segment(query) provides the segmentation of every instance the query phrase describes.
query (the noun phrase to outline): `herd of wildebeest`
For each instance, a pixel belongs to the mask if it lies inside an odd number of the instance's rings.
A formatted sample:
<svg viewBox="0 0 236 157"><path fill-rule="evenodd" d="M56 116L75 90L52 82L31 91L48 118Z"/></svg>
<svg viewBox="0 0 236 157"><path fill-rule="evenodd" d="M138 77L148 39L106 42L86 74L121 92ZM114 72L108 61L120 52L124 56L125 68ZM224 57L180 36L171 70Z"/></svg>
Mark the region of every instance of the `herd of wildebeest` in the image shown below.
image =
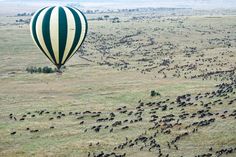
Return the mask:
<svg viewBox="0 0 236 157"><path fill-rule="evenodd" d="M132 107L122 106L117 107L114 111L107 112L87 111L61 111L44 109L31 112L27 112L20 115L12 112L9 116L10 120L23 123L29 119L45 118L49 121L59 121L66 118L72 121L76 120L83 130L82 134L91 133L98 134L106 132L107 136L129 130L133 131L137 128L143 132L135 137L121 137L122 142L109 149L101 150L101 148L97 149L101 142L89 143L87 157L123 157L128 156L127 151L131 149L137 152L146 151L151 152L160 157L171 157L176 152L185 150L180 145L181 141L187 138L198 134L203 129L213 125L217 122L224 123L230 121L236 126L236 74L235 49L236 43L235 32L232 28L236 23L230 24L226 23L226 27L222 27L214 21L225 17L212 18L208 17L201 17L200 21L209 18L210 23L200 24L188 22L191 17L172 17L148 16L134 15L134 17L126 18L120 18L120 23L112 23L108 20L102 21L91 21L90 25L94 24L97 28L96 29L91 26L86 40L79 53L81 59L103 66L107 66L119 71L134 70L143 74L151 73L157 79L187 79L203 81L215 81L217 85L211 91L201 92L197 94L187 93L180 91L178 97L164 96L160 96L155 100L150 101L146 100L138 100ZM193 155L197 157L204 157L219 156L236 154L236 142L231 146L223 146L219 149L211 146L205 151ZM34 134L43 130L35 128L25 127L25 131ZM10 135L15 136L19 131L22 135L25 132L16 130L11 131ZM158 137L168 137L159 143ZM52 125L48 129L53 131L57 126ZM182 39L175 42L174 36ZM164 23L167 25L157 26ZM105 27L109 25L108 29Z"/></svg>
<svg viewBox="0 0 236 157"><path fill-rule="evenodd" d="M230 109L236 102L235 92L236 86L236 82L235 78L231 83L224 83L217 85L213 91L193 95L189 93L177 96L175 99L168 99L160 101L143 102L142 100L139 100L134 108L127 108L126 106L122 106L111 112L81 111L74 111L68 112L41 110L33 112L29 112L16 116L10 113L9 118L14 121L18 121L21 123L31 118L36 119L36 118L47 117L49 121L59 120L66 117L73 120L78 120L78 125L85 126L84 133L89 132L93 132L98 135L100 132L115 133L127 130L144 121L149 127L145 128L141 128L143 133L134 138L125 137L125 140L121 143L117 144L110 152L88 152L88 157L106 157L113 156L122 157L126 156L125 150L128 148L134 148L138 151L147 150L151 152L155 152L158 156L163 156L167 157L172 155L167 153L169 151L162 152L163 148L173 149L177 151L179 150L178 144L183 139L189 136L196 134L205 127L212 125L217 121L222 120L227 124L227 120L236 120L236 109L230 111ZM199 157L206 157L226 155L236 152L236 145L233 146L217 150L213 147L209 147L209 151L201 154L195 155ZM165 143L160 144L156 137L167 135L171 135L172 131L176 131L177 129L180 133L170 140L166 140ZM228 105L226 110L214 112L214 107L219 107L224 104ZM42 131L34 128L27 128L24 129L29 132L34 133ZM90 143L88 147L94 147L100 144L98 143ZM188 111L189 107L194 107L198 109L191 112ZM124 150L123 154L116 153L117 150ZM93 120L93 126L87 127L86 124L90 124ZM171 113L173 109L177 110L180 112ZM10 134L13 135L17 134L17 130ZM56 127L51 125L49 129L53 129Z"/></svg>
<svg viewBox="0 0 236 157"><path fill-rule="evenodd" d="M211 17L202 17L196 20L200 21L209 20L209 23L194 22L192 23L186 21L195 21L188 17L175 17L169 18L157 16L146 17L141 16L141 18L134 17L121 21L122 24L116 24L112 32L107 32L105 26L111 23L106 21L105 25L99 26L99 30L91 30L84 46L81 50L80 56L98 64L109 66L118 70L137 70L144 74L151 73L158 78L177 78L194 79L198 78L212 80L229 80L230 76L235 72L235 63L231 59L235 57L234 52L235 40L234 23L229 24L224 27L215 21L217 21L224 18L220 17L213 18ZM166 24L160 26L157 24L162 24Z"/></svg>

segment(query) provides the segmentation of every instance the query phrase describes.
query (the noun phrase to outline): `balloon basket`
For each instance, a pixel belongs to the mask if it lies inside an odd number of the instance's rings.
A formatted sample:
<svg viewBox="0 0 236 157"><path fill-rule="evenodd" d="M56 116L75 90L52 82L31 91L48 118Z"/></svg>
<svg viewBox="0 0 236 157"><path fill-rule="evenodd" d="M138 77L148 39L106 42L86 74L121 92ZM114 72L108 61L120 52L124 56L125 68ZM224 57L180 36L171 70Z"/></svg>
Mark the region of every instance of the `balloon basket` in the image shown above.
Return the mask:
<svg viewBox="0 0 236 157"><path fill-rule="evenodd" d="M62 75L63 72L59 69L57 69L56 74L58 75Z"/></svg>

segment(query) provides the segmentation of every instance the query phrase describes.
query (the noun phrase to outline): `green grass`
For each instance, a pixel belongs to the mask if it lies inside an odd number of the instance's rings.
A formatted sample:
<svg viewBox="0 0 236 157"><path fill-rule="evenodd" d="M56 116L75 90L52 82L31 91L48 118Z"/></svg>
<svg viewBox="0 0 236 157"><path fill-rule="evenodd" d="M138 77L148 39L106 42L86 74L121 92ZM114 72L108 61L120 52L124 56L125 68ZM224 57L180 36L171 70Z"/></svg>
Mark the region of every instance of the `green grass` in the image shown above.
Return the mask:
<svg viewBox="0 0 236 157"><path fill-rule="evenodd" d="M106 21L90 21L90 31L102 35L106 40L93 40L90 33L85 43L86 57L96 62L94 64L80 58L76 55L68 62L66 71L60 76L55 74L30 74L25 71L26 67L33 66L53 66L47 59L36 47L33 43L29 33L29 26L25 25L21 28L14 25L15 17L0 17L7 26L0 26L0 88L0 156L87 156L87 152L111 151L118 144L125 141L125 137L134 138L143 133L150 125L149 108L145 110L143 122L129 124L129 130L121 130L121 126L115 128L113 133L109 133L110 128L106 130L102 129L98 134L88 128L98 124L95 119L90 117L84 117L85 125L78 125L83 120L78 120L73 116L67 116L70 111L82 112L87 110L103 112L102 117L106 117L109 112L117 113L117 120L124 120L130 118L125 115L118 115L116 108L124 106L130 111L134 111L139 100L146 102L162 101L168 99L175 101L177 96L190 93L194 96L199 93L210 92L222 81L183 78L184 74L187 70L180 71L181 77L173 77L175 70L164 70L168 77L164 79L162 73L157 72L164 67L159 67L143 75L140 70L146 69L150 63L136 61L141 58L150 58L158 66L163 58L174 58L169 68L172 68L177 65L195 64L197 59L203 59L221 56L207 68L207 62L198 61L204 65L198 65L198 70L192 70L192 74L185 75L201 74L204 69L211 71L222 69L231 69L235 64L235 42L231 48L227 48L220 45L209 45L206 40L211 39L228 37L233 38L236 33L234 28L236 16L222 16L222 18L206 18L202 16L190 16L188 17L179 17L186 29L178 28L179 24L171 21L164 17L159 20L151 19L148 26L146 19L139 21L122 22L118 24L112 24ZM157 140L161 143L164 154L169 153L173 156L192 156L202 153L207 153L210 146L214 146L214 151L227 147L236 146L235 119L229 118L223 120L216 116L216 122L209 126L200 128L199 132L183 138L178 143L180 150L168 149L166 142L171 140L184 131L192 131L183 128L193 122L203 120L199 118L183 120L183 127L173 129L170 135L159 134ZM49 121L49 117L56 117L52 114L28 118L22 122L9 119L8 115L12 113L16 115L18 119L25 113L46 109L51 112L58 111L66 113L66 117ZM139 29L143 31L140 35L132 37L135 41L129 46L125 44L113 47L108 54L102 55L96 48L105 42L109 45L114 45L124 36L136 33ZM128 156L156 156L157 152L139 151L137 147L116 151L122 153L126 152ZM115 64L123 60L130 63L129 67L136 67L126 70L116 70L121 67L98 66L97 62L103 62L104 60ZM223 100L224 105L215 105L211 112L221 112L225 110L231 112L236 108L235 103L227 106L227 100ZM169 114L179 114L183 111L174 104L173 109L162 112L158 110L156 114L160 117ZM183 51L186 46L197 47L199 54L194 54L189 58L184 56ZM184 111L192 113L204 108L199 105L186 107ZM195 30L209 30L209 23L214 27L215 33L203 35ZM158 46L168 47L164 42L170 42L177 47L173 50L164 50ZM155 36L155 44L147 47L142 46L149 43L148 38ZM161 95L153 98L149 95L152 90L158 91ZM41 130L37 133L32 133L25 131L27 127ZM132 58L131 51L141 45L141 50L137 50ZM102 143L98 146L89 146L90 142L95 144L98 142ZM205 103L219 98L203 99ZM114 122L101 122L102 125L110 125ZM13 131L17 131L16 136L9 135ZM164 31L154 31L155 28L160 28ZM121 13L121 19L128 20ZM219 65L228 61L228 65ZM150 52L145 57L143 52ZM204 53L203 58L197 55ZM55 129L48 128L55 125ZM115 36L110 39L111 33ZM230 98L236 97L233 93ZM171 31L183 33L176 34ZM112 56L116 59L107 58ZM89 130L84 133L85 128ZM225 51L225 55L220 54ZM148 134L153 133L149 130Z"/></svg>

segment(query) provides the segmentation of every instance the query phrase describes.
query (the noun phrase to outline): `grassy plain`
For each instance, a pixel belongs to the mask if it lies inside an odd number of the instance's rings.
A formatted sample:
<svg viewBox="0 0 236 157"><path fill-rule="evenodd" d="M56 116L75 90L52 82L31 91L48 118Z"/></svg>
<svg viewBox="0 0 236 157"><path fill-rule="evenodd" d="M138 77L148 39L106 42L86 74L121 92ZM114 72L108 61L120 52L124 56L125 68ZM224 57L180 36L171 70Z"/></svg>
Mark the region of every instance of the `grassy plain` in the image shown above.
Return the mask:
<svg viewBox="0 0 236 157"><path fill-rule="evenodd" d="M172 114L176 115L174 123L179 119L182 125L178 127L173 127L170 134L161 133L161 128L155 140L160 144L163 156L194 156L210 152L213 156L217 156L217 150L236 147L236 126L235 117L229 116L236 108L236 101L229 105L229 101L236 98L236 94L232 92L219 97L204 97L200 100L193 99L197 94L215 91L220 83L231 83L236 74L223 71L235 71L236 61L236 16L232 15L176 16L159 16L154 12L143 13L135 12L131 13L104 13L88 15L89 23L89 33L81 51L68 62L66 69L62 75L52 74L29 74L24 70L29 66L53 66L32 42L28 24L18 24L14 21L20 18L26 19L30 17L0 17L0 134L0 156L87 156L89 152L93 153L106 152L112 152L113 148L129 139L134 139L145 132L152 135L153 131L147 129L154 125L149 122L152 108L145 106L142 116L142 121L135 123L123 123L126 119L130 120L136 118L120 112L116 109L125 106L128 111L138 112L137 107L140 99L144 103L170 100L162 104L167 104L167 110L157 110L156 114L161 127L165 128L160 120L166 115ZM155 156L159 155L157 150L148 151L148 148L140 151L140 145L135 146L113 151L120 154L126 153L126 156ZM75 115L75 112L86 112L84 111L101 112L100 117L107 118L112 111L116 115L113 121L96 122L96 118L92 118L90 114L84 114L84 119L76 119L83 114ZM215 101L221 99L222 104L209 105L212 116L190 118L191 114L207 108L202 104ZM215 122L209 125L198 128L198 132L192 133L193 127L185 128L194 122L210 118L215 118ZM198 105L177 106L176 97L189 93L192 95L191 102ZM173 146L169 149L166 142L187 131L190 135L183 138L177 143L178 151ZM104 127L108 125L109 129L102 128L98 133L90 128L100 124ZM150 97L150 90L157 90L162 96ZM102 17L107 14L111 17L107 20L96 21L96 17ZM184 112L189 114L185 120L178 117ZM111 126L116 121L122 121L122 125L117 127ZM112 17L119 17L120 23L112 23ZM11 113L17 120L8 118ZM19 120L23 115L27 115L23 121ZM215 75L207 73L221 71ZM125 126L130 126L125 130L120 128ZM58 118L61 112L66 115ZM235 152L226 155L233 157ZM29 132L37 128L38 132ZM219 117L224 114L226 118ZM110 133L111 128L115 130ZM10 134L16 132L15 136ZM39 114L43 109L44 113ZM233 83L234 92L236 90ZM80 124L83 120L85 124ZM213 150L209 151L210 146Z"/></svg>

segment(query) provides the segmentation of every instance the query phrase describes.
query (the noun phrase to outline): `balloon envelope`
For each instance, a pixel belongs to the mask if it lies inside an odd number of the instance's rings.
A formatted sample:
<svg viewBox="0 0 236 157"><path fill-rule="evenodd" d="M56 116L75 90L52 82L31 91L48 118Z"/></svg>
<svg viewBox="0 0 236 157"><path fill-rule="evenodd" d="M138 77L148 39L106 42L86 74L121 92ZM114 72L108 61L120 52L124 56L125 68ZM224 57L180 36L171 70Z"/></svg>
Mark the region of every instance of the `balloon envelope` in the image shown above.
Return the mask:
<svg viewBox="0 0 236 157"><path fill-rule="evenodd" d="M69 7L63 7L60 6L56 7L47 7L41 9L35 13L31 20L30 28L32 37L34 41L39 48L53 64L57 66L58 69L68 61L76 52L80 47L84 41L87 33L88 27L86 18L83 13L79 10L75 8Z"/></svg>

